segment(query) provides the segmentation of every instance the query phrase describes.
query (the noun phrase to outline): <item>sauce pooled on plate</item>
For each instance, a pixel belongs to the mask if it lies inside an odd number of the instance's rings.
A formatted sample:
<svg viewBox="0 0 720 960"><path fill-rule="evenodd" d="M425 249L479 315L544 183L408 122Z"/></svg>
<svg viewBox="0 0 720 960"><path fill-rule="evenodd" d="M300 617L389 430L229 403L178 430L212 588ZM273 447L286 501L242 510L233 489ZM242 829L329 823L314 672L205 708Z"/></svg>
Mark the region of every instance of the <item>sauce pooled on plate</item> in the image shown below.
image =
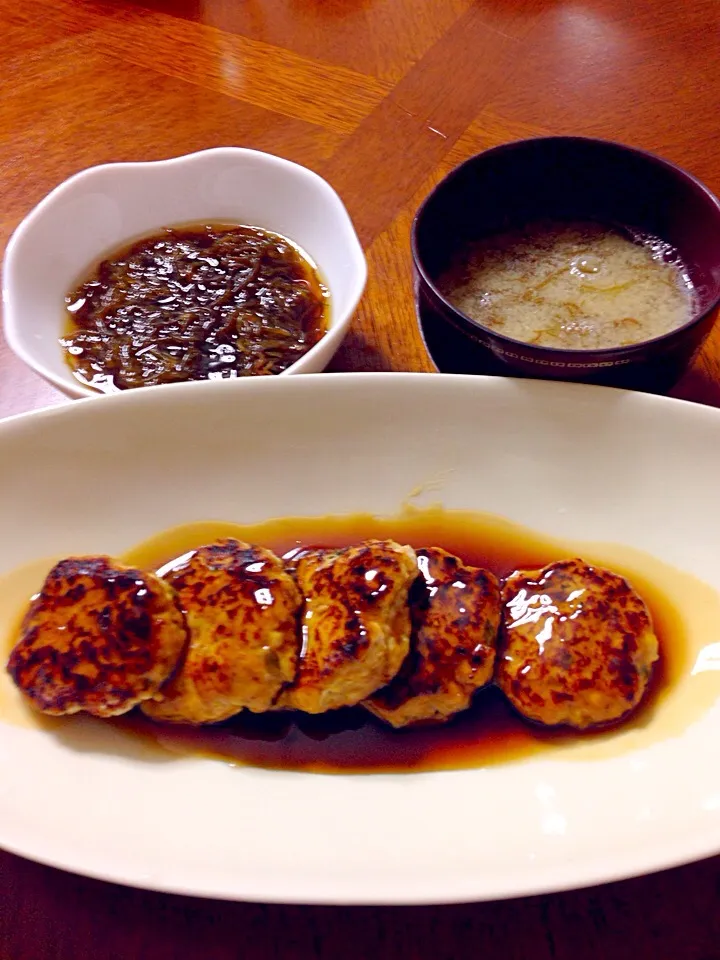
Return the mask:
<svg viewBox="0 0 720 960"><path fill-rule="evenodd" d="M517 568L537 569L559 558L577 555L628 577L646 602L663 652L641 709L619 725L587 732L547 728L522 720L495 685L479 691L471 707L444 724L394 730L360 707L346 708L315 716L294 712L243 713L223 723L198 727L157 723L135 712L110 721L87 716L56 718L33 712L8 675L0 676L0 719L50 730L81 748L90 736L97 749L118 749L120 734L126 749L136 751L160 747L174 755L212 755L242 765L324 772L389 772L450 769L481 766L550 751L580 760L613 755L677 735L709 708L718 695L717 624L720 620L720 598L713 588L678 570L626 547L556 540L491 516L429 508L382 519L365 515L311 518L289 517L248 526L220 522L191 524L165 531L123 554L121 561L144 570L168 571L203 545L228 536L268 546L279 556L296 557L312 545L339 547L368 538L392 538L420 549L426 544L438 544L467 563L503 577ZM3 577L0 595L0 618L8 628L3 644L7 652L17 639L18 619L29 594L36 590L48 570L48 558Z"/></svg>

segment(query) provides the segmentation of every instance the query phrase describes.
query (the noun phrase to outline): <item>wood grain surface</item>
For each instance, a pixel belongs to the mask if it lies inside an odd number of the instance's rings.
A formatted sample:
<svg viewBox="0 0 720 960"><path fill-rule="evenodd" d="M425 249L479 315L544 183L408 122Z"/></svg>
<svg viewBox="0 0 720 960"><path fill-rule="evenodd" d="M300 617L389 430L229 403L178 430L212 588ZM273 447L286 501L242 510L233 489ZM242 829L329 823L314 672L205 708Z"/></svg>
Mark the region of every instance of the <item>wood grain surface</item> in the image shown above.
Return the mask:
<svg viewBox="0 0 720 960"><path fill-rule="evenodd" d="M0 240L4 244L19 221L52 187L74 172L102 161L158 159L216 145L245 145L280 154L317 170L340 191L366 248L371 277L350 334L332 366L337 370L435 370L416 327L408 233L415 208L440 177L465 157L503 141L545 133L577 133L618 139L661 153L691 170L720 193L720 36L717 0L476 0L147 0L135 3L87 0L0 0L0 134ZM430 908L324 908L226 904L134 891L73 876L0 853L0 960L120 960L142 958L377 960L462 960L475 957L546 960L720 960L720 859L595 889L503 903ZM63 401L59 394L23 367L0 341L0 417ZM720 329L715 331L673 394L720 407Z"/></svg>

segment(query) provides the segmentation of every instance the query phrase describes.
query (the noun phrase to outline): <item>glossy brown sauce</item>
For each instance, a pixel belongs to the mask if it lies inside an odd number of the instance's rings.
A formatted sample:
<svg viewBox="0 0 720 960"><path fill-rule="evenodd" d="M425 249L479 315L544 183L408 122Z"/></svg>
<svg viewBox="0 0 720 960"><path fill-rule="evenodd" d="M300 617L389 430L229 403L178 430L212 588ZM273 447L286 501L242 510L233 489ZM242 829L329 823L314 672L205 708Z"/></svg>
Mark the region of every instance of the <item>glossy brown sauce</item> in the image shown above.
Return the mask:
<svg viewBox="0 0 720 960"><path fill-rule="evenodd" d="M164 383L280 373L307 352L326 333L329 297L310 258L287 238L255 227L213 224L167 228L120 249L103 259L66 298L67 328L60 342L76 379L103 392Z"/></svg>
<svg viewBox="0 0 720 960"><path fill-rule="evenodd" d="M408 772L475 767L561 751L566 758L589 759L614 754L679 734L720 696L720 650L720 595L706 584L643 553L621 546L554 540L495 517L434 509L408 510L396 518L380 519L365 515L325 518L286 518L249 527L230 523L197 523L167 531L126 552L121 559L141 567L157 568L188 551L226 535L265 545L283 555L308 545L344 545L372 537L389 537L414 546L437 545L502 577L518 568L537 568L559 559L577 556L625 575L647 602L660 641L661 655L648 696L633 717L612 729L584 734L543 730L520 719L494 687L478 692L473 707L444 726L392 731L359 707L314 717L288 714L244 715L216 727L195 728L159 725L135 714L110 722L73 718L37 722L70 737L69 726L76 723L79 732L89 724L106 724L116 734L124 732L179 756L198 755L221 758L236 764L321 772ZM8 717L6 680L5 692L0 688L0 719ZM35 572L37 588L49 563Z"/></svg>

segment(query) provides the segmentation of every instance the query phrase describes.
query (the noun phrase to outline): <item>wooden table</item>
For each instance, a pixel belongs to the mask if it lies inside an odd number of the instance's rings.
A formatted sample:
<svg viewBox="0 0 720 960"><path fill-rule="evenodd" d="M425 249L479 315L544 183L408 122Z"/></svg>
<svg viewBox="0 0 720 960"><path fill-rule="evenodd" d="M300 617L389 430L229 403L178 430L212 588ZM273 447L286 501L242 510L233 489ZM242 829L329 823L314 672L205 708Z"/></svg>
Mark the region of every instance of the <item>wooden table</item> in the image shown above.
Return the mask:
<svg viewBox="0 0 720 960"><path fill-rule="evenodd" d="M717 0L443 0L147 0L138 3L85 0L0 0L2 98L0 102L0 231L3 242L27 211L53 186L78 169L105 161L158 159L216 145L245 145L281 154L320 171L342 194L368 253L370 281L351 333L333 365L338 370L434 370L417 331L413 307L408 236L413 211L441 175L470 154L507 140L546 133L578 133L618 139L655 151L683 165L720 193L720 77ZM215 903L130 890L78 878L0 853L0 957L12 960L298 958L375 958L612 960L717 960L720 956L720 859L598 889L497 904L405 909L304 908ZM61 401L61 396L21 366L0 342L0 417ZM674 392L677 396L720 406L720 334L718 329Z"/></svg>

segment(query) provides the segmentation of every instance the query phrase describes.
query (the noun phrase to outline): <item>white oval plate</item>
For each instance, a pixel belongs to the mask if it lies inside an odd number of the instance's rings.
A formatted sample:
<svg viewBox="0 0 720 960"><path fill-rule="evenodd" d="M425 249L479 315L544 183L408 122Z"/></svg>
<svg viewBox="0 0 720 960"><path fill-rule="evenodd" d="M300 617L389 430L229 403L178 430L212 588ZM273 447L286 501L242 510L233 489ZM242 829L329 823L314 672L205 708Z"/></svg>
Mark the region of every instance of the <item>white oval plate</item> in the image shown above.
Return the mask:
<svg viewBox="0 0 720 960"><path fill-rule="evenodd" d="M413 487L442 481L435 496L448 507L494 512L553 535L628 543L720 587L720 412L648 395L562 384L434 375L360 374L193 384L143 390L23 416L0 424L0 573L41 556L83 551L116 553L169 526L203 518L250 522L274 516L356 512L394 513ZM74 871L136 886L222 898L289 902L406 903L491 899L583 885L646 872L720 851L720 703L675 738L595 762L568 761L559 754L477 770L401 775L333 776L243 768L193 757L160 762L118 749L76 748L47 733L0 724L0 844L9 850Z"/></svg>

